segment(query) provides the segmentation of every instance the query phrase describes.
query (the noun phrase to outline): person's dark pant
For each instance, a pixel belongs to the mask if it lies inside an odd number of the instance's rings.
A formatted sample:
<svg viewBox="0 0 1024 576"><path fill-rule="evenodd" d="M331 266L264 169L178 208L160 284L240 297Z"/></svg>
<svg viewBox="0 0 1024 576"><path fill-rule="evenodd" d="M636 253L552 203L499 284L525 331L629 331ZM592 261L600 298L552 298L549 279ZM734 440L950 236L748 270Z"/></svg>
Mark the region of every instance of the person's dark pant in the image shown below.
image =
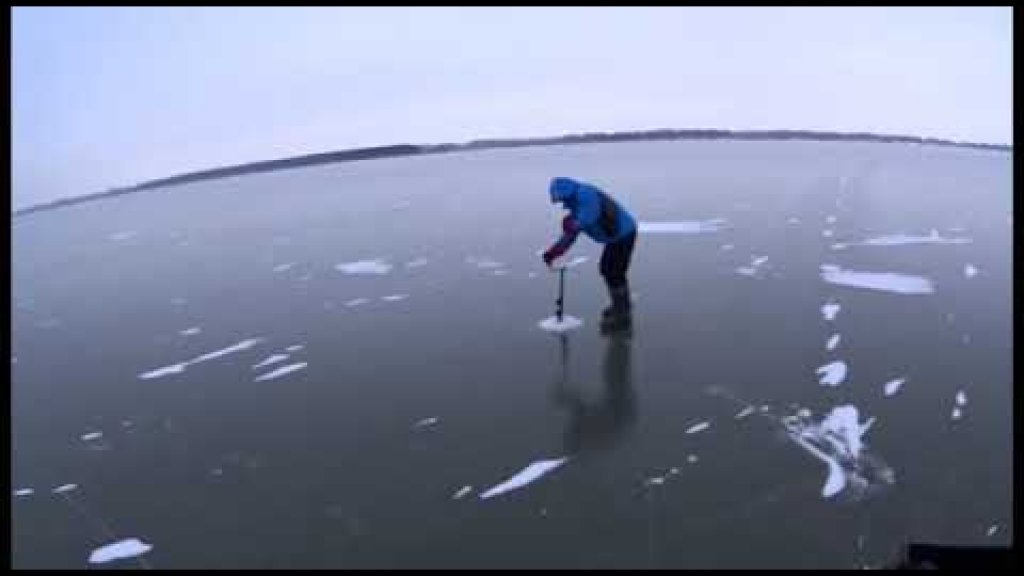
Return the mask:
<svg viewBox="0 0 1024 576"><path fill-rule="evenodd" d="M628 236L618 241L607 244L604 249L600 261L600 272L606 282L612 302L613 307L620 310L628 310L630 306L627 273L637 235L635 231Z"/></svg>

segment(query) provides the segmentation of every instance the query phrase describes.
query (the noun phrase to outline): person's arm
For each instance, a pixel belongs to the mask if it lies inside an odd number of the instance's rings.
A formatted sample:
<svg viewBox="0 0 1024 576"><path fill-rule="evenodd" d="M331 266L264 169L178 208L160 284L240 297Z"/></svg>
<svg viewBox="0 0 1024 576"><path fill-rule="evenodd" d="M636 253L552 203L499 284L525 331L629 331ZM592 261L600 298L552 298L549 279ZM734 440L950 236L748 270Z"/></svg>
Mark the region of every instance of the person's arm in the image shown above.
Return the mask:
<svg viewBox="0 0 1024 576"><path fill-rule="evenodd" d="M562 225L563 233L559 240L543 253L543 259L546 265L550 266L552 261L564 254L572 245L575 241L579 233L579 225L569 214L563 218Z"/></svg>

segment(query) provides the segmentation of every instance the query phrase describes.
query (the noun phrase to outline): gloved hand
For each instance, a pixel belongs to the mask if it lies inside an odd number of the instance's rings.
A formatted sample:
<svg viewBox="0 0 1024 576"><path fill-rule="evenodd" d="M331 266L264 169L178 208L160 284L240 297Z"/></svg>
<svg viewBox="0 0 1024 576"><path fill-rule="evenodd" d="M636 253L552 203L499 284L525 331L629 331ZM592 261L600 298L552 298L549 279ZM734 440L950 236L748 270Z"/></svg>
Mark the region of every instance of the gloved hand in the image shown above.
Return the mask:
<svg viewBox="0 0 1024 576"><path fill-rule="evenodd" d="M554 251L554 249L548 249L542 254L542 258L546 266L551 267L552 262L557 256Z"/></svg>

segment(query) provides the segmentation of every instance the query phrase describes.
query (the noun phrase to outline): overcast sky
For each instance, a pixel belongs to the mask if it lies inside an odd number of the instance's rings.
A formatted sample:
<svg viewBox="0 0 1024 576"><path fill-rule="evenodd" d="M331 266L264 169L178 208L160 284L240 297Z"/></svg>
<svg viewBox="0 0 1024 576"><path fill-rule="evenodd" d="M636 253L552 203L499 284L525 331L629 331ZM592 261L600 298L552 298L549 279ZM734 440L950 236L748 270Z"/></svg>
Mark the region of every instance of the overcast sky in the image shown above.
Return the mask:
<svg viewBox="0 0 1024 576"><path fill-rule="evenodd" d="M668 128L799 129L893 133L993 143L1012 143L1012 10L1008 8L15 8L12 17L12 200L14 208L206 168L345 148L403 143L457 142L486 137L548 136L574 132Z"/></svg>

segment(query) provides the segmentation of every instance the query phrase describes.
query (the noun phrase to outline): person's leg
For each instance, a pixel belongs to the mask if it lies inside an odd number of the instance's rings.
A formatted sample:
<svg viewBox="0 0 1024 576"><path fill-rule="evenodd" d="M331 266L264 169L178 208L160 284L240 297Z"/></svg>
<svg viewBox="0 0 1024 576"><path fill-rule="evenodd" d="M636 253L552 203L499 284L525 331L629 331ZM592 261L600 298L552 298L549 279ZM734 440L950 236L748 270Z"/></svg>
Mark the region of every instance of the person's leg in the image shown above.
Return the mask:
<svg viewBox="0 0 1024 576"><path fill-rule="evenodd" d="M627 273L635 241L636 235L632 234L617 243L617 247L612 262L611 278L614 308L619 313L627 315L631 312L631 301Z"/></svg>
<svg viewBox="0 0 1024 576"><path fill-rule="evenodd" d="M603 317L609 317L613 315L629 315L631 307L629 288L626 274L630 261L636 235L633 234L619 241L608 244L602 257L601 267L609 292L612 304Z"/></svg>
<svg viewBox="0 0 1024 576"><path fill-rule="evenodd" d="M609 243L604 246L600 260L599 270L604 281L609 294L610 305L602 311L602 318L606 318L611 314L614 307L614 297L613 286L611 278L612 274L612 265L614 250L614 243Z"/></svg>

